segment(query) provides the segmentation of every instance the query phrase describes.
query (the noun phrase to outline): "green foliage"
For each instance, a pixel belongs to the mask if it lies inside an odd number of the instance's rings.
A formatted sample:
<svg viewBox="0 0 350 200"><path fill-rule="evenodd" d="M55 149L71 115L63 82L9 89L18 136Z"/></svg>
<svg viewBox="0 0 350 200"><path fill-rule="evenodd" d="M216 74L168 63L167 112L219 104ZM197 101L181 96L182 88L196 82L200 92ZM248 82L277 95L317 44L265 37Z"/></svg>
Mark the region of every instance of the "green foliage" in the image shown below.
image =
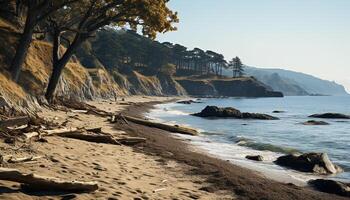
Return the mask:
<svg viewBox="0 0 350 200"><path fill-rule="evenodd" d="M106 28L97 32L96 37L90 41L91 53L79 53L82 51L86 51L87 48L80 48L78 51L78 58L82 61L87 61L86 56L90 56L92 55L108 69L112 70L115 68L123 68L127 67L138 70L150 75L155 74L162 70L162 67L168 64L174 64L177 75L208 74L220 75L222 73L222 69L227 67L227 63L223 55L209 50L205 51L199 48L195 48L192 50L188 50L187 47L177 44L173 44L168 42L160 43L143 36L133 31L129 31L122 29L117 30L113 28Z"/></svg>
<svg viewBox="0 0 350 200"><path fill-rule="evenodd" d="M244 73L243 65L239 57L236 57L232 59L229 63L229 67L231 67L233 71L233 75L234 79L236 77L241 77L245 74Z"/></svg>

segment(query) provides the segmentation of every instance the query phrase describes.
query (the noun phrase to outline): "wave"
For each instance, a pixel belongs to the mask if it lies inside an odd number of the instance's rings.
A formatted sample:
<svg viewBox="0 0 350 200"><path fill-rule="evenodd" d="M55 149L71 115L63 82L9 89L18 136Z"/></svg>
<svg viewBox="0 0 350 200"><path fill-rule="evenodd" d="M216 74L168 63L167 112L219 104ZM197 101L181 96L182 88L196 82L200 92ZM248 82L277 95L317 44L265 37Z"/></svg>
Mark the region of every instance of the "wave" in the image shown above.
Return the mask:
<svg viewBox="0 0 350 200"><path fill-rule="evenodd" d="M280 153L288 154L297 153L302 153L298 150L293 148L279 146L271 144L265 143L256 142L256 141L247 138L241 137L234 137L230 140L234 139L235 143L240 146L248 147L256 150L263 151L270 151Z"/></svg>

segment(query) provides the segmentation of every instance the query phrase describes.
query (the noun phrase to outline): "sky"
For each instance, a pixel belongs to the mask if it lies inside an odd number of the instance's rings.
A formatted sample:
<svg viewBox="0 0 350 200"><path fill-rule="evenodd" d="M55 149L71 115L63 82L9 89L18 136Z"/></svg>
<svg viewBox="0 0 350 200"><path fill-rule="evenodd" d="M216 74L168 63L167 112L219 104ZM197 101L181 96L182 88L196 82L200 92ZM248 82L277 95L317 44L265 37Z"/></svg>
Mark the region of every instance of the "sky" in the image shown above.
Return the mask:
<svg viewBox="0 0 350 200"><path fill-rule="evenodd" d="M239 55L245 65L266 68L281 68L311 74L320 78L335 81L344 85L350 93L350 0L171 0L169 6L172 10L177 11L180 22L177 26L177 31L159 35L158 40L181 44L191 48L198 47L205 50L209 49L223 54L227 60Z"/></svg>

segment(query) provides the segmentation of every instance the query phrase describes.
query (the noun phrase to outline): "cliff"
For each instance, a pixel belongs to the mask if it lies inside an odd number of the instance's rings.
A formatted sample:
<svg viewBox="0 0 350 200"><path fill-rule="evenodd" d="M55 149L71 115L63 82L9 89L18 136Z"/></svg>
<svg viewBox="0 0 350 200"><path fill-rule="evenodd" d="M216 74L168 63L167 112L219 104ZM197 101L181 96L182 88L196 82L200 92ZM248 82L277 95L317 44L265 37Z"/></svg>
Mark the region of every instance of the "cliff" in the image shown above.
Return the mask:
<svg viewBox="0 0 350 200"><path fill-rule="evenodd" d="M250 77L244 78L236 78L214 79L185 79L181 78L177 79L180 84L186 91L189 95L198 96L215 96L238 97L283 97L283 94L280 92L276 92L271 89L255 79Z"/></svg>

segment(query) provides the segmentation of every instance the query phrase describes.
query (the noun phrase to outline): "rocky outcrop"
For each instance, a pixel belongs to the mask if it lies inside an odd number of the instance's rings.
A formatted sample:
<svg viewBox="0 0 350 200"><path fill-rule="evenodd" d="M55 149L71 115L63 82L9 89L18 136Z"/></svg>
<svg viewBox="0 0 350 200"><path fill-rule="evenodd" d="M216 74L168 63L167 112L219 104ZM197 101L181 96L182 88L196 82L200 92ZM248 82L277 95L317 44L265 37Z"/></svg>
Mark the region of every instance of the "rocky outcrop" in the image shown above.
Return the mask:
<svg viewBox="0 0 350 200"><path fill-rule="evenodd" d="M322 118L337 119L350 119L350 115L347 115L339 113L324 113L322 114L317 114L311 115L308 117L317 118Z"/></svg>
<svg viewBox="0 0 350 200"><path fill-rule="evenodd" d="M269 89L266 85L265 85L255 79L251 78L240 78L242 79L217 80L213 80L212 83L220 96L239 97L283 97L283 93L270 90Z"/></svg>
<svg viewBox="0 0 350 200"><path fill-rule="evenodd" d="M329 159L327 154L325 153L304 153L306 154L298 155L292 154L279 157L275 162L276 164L296 170L304 172L307 172L326 175L327 174L335 174L343 171L342 170L339 166L338 166L332 163Z"/></svg>
<svg viewBox="0 0 350 200"><path fill-rule="evenodd" d="M256 80L252 78L246 77L248 78L230 79L232 78L220 79L207 79L209 80L202 79L196 80L198 79L183 79L177 80L180 84L186 91L189 95L198 96L216 96L239 97L283 97L283 93L273 91L268 87Z"/></svg>
<svg viewBox="0 0 350 200"><path fill-rule="evenodd" d="M197 81L185 79L181 79L183 80L177 80L178 83L184 88L187 93L188 94L194 96L208 97L213 96L219 96L218 92L217 92L215 87L208 81L202 80L204 81Z"/></svg>
<svg viewBox="0 0 350 200"><path fill-rule="evenodd" d="M307 121L301 124L306 125L329 125L329 123L322 121L308 120L310 121Z"/></svg>
<svg viewBox="0 0 350 200"><path fill-rule="evenodd" d="M226 118L246 119L251 119L270 120L276 120L279 118L265 114L256 113L252 113L242 112L234 108L230 107L220 108L216 106L206 106L201 112L192 114L192 115L200 117L207 117Z"/></svg>
<svg viewBox="0 0 350 200"><path fill-rule="evenodd" d="M345 183L333 180L321 179L317 179L315 180L310 180L308 183L316 189L322 192L323 192L340 195L341 196L350 197L350 183Z"/></svg>

